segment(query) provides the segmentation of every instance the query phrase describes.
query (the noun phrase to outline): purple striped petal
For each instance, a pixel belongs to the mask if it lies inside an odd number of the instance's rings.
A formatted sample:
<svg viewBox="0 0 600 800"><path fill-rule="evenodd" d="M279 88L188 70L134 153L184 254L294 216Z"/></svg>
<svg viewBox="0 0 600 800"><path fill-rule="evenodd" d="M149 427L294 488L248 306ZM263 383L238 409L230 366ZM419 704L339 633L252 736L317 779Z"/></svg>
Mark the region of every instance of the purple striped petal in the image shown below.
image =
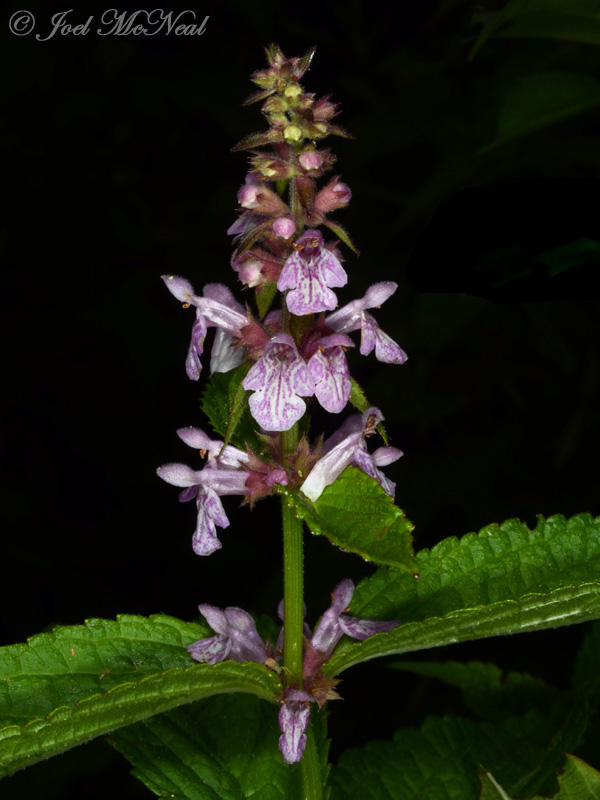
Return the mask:
<svg viewBox="0 0 600 800"><path fill-rule="evenodd" d="M254 391L249 400L249 406L252 415L264 430L273 431L287 430L304 415L306 404L298 395L311 396L314 392L306 364L297 351L293 340L288 334L277 334L267 343L263 355L248 373L242 384L245 389Z"/></svg>
<svg viewBox="0 0 600 800"><path fill-rule="evenodd" d="M187 649L193 659L200 662L213 665L227 659L231 650L231 641L228 637L220 635L199 640L188 646Z"/></svg>
<svg viewBox="0 0 600 800"><path fill-rule="evenodd" d="M297 249L286 259L277 284L279 291L290 290L286 298L287 306L290 312L296 315L301 315L334 309L337 305L337 297L330 287L341 287L347 284L347 274L334 254L324 246L322 236L318 230L307 230L296 242Z"/></svg>
<svg viewBox="0 0 600 800"><path fill-rule="evenodd" d="M219 497L215 491L209 488L199 492L197 501L198 509L197 525L192 540L192 548L197 555L206 556L223 547L216 534L216 526L225 528L230 525Z"/></svg>
<svg viewBox="0 0 600 800"><path fill-rule="evenodd" d="M363 312L363 320L361 330L361 340L360 351L362 355L368 355L375 348L375 354L377 359L384 363L403 364L407 359L407 355L393 339L389 335L382 331L374 318L367 312Z"/></svg>
<svg viewBox="0 0 600 800"><path fill-rule="evenodd" d="M380 621L367 619L363 620L347 615L340 616L340 626L344 634L361 641L375 634L383 632L389 632L402 623L398 621Z"/></svg>
<svg viewBox="0 0 600 800"><path fill-rule="evenodd" d="M334 347L324 352L318 349L308 362L308 369L314 384L315 395L323 408L331 413L339 413L347 406L351 389L350 375L345 354L341 347Z"/></svg>
<svg viewBox="0 0 600 800"><path fill-rule="evenodd" d="M310 707L308 703L312 698L307 694L308 700L286 700L281 707L278 717L279 725L282 734L279 739L279 747L285 763L290 764L299 762L302 758L306 744L306 737L305 732L307 728L310 716ZM300 692L296 694L306 694Z"/></svg>

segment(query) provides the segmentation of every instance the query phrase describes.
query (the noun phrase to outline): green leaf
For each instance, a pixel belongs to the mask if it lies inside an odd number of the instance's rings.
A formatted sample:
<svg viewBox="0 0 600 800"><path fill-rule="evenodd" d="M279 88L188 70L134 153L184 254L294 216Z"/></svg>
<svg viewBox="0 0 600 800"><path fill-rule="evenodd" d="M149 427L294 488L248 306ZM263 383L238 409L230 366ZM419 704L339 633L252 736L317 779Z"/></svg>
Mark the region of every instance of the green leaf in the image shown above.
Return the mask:
<svg viewBox="0 0 600 800"><path fill-rule="evenodd" d="M262 665L225 662L214 667L192 662L184 646L207 634L207 628L161 615L147 618L124 615L115 620L89 620L85 625L57 628L54 632L31 637L26 644L0 648L0 777L122 726L202 697L223 692L245 691L270 700L280 689L279 679Z"/></svg>
<svg viewBox="0 0 600 800"><path fill-rule="evenodd" d="M362 660L393 652L408 652L455 642L576 623L600 617L600 519L583 513L568 520L559 515L546 519L540 518L534 531L518 520L488 526L459 540L453 537L444 540L431 550L421 550L414 560L414 570L421 576L417 581L398 569L381 569L358 584L351 607L352 613L362 618L398 619L406 623L388 634L380 634L356 645L341 644L326 667L328 674L334 674Z"/></svg>
<svg viewBox="0 0 600 800"><path fill-rule="evenodd" d="M502 11L492 17L489 23L484 29L469 55L470 60L489 38L495 35L508 38L547 38L595 44L600 44L600 7L597 0L511 0Z"/></svg>
<svg viewBox="0 0 600 800"><path fill-rule="evenodd" d="M266 284L256 291L256 302L259 314L259 318L263 320L269 310L270 307L277 292L277 284L274 282Z"/></svg>
<svg viewBox="0 0 600 800"><path fill-rule="evenodd" d="M509 90L500 109L497 126L497 138L478 152L483 153L505 142L564 120L586 111L600 104L600 80L592 76L576 73L554 71L525 76Z"/></svg>
<svg viewBox="0 0 600 800"><path fill-rule="evenodd" d="M0 777L11 774L17 770L117 729L190 702L221 693L246 692L271 700L282 689L278 677L262 665L249 662L241 664L229 660L214 665L196 664L184 669L176 668L149 676L137 682L130 682L115 686L103 694L82 698L73 706L60 706L43 718L35 719L23 726L12 725L0 730Z"/></svg>
<svg viewBox="0 0 600 800"><path fill-rule="evenodd" d="M473 608L454 611L441 618L431 618L415 623L407 623L386 634L379 634L357 644L340 646L324 668L324 674L335 675L350 667L373 658L442 646L464 641L539 630L583 622L600 617L600 581L573 587L565 586L546 594L525 595L517 600L511 600Z"/></svg>
<svg viewBox="0 0 600 800"><path fill-rule="evenodd" d="M249 411L246 399L248 392L242 387L242 382L248 370L248 365L244 364L236 369L226 373L215 373L210 377L203 395L201 403L202 410L206 413L215 431L224 438L225 444L230 443L243 450L247 442L257 452L262 452L262 447L256 435L255 426Z"/></svg>
<svg viewBox="0 0 600 800"><path fill-rule="evenodd" d="M544 726L544 717L538 712L528 712L498 724L476 723L452 715L427 718L420 730L402 729L396 732L392 741L371 742L363 747L344 752L332 772L332 800L424 800L477 800L479 793L478 771L483 767L494 775L502 786L508 787L510 797L513 787L545 758L546 749L555 729ZM498 800L502 795L492 795L493 800Z"/></svg>
<svg viewBox="0 0 600 800"><path fill-rule="evenodd" d="M295 797L294 787L299 781L299 768L285 766L278 748L279 732L276 707L249 695L222 695L169 712L121 730L111 736L110 741L133 765L133 774L158 796L189 800L259 798L266 800L284 800Z"/></svg>
<svg viewBox="0 0 600 800"><path fill-rule="evenodd" d="M505 673L497 666L492 663L447 661L441 662L423 662L401 661L389 665L393 669L433 678L460 689L465 703L469 710L480 717L489 720L500 720L519 713L525 708L541 708L557 702L559 691L540 679L526 673L509 672Z"/></svg>
<svg viewBox="0 0 600 800"><path fill-rule="evenodd" d="M140 680L150 675L175 667L187 667L192 663L185 646L208 634L209 630L205 625L185 622L165 615L142 616L120 615L116 620L90 619L84 625L57 627L52 632L35 635L24 644L16 644L0 648L0 728L12 724L23 724L35 717L43 717L60 705L72 705L81 698L105 691L125 682Z"/></svg>
<svg viewBox="0 0 600 800"><path fill-rule="evenodd" d="M350 377L351 389L349 398L350 402L356 409L362 413L372 406L373 404L369 402L363 390L354 378ZM379 423L376 427L376 429L381 436L385 444L389 445L389 440L383 423Z"/></svg>
<svg viewBox="0 0 600 800"><path fill-rule="evenodd" d="M541 515L534 530L518 519L510 519L500 524L493 523L484 527L477 533L469 533L460 538L452 536L442 540L431 549L417 551L414 564L420 580L415 580L398 570L381 568L358 584L351 606L352 613L362 617L400 618L406 621L423 620L432 616L440 616L454 610L488 604L509 599L515 600L528 593L544 593L565 585L600 580L600 517L595 518L588 514L580 514L567 519L561 514L544 519Z"/></svg>
<svg viewBox="0 0 600 800"><path fill-rule="evenodd" d="M347 467L334 483L327 487L316 502L312 502L299 490L292 490L282 487L278 490L295 509L299 517L305 521L313 533L324 535L341 548L361 555L365 560L399 567L412 573L414 569L411 533L413 526L401 510L394 505L392 499L375 480L355 467Z"/></svg>
<svg viewBox="0 0 600 800"><path fill-rule="evenodd" d="M553 796L551 800L600 800L600 773L585 762L572 755L567 755L566 768L558 779L560 790ZM543 800L537 797L532 800Z"/></svg>

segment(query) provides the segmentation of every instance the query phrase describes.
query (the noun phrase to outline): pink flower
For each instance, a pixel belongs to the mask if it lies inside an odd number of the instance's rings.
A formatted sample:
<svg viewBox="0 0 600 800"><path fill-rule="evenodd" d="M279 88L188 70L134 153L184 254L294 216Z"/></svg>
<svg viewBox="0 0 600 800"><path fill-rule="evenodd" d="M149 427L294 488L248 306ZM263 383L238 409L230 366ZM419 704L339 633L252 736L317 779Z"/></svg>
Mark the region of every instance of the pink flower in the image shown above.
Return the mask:
<svg viewBox="0 0 600 800"><path fill-rule="evenodd" d="M353 464L377 480L385 491L393 497L395 492L395 485L377 468L392 463L402 456L402 451L393 447L380 447L371 454L367 448L366 437L373 433L376 425L384 419L378 408L369 408L364 413L351 416L345 422L324 444L324 454L316 463L300 488L302 492L314 502L318 499L326 487L334 482L347 466Z"/></svg>
<svg viewBox="0 0 600 800"><path fill-rule="evenodd" d="M378 307L396 291L397 283L386 281L374 284L370 287L362 298L350 302L327 317L325 321L328 327L339 333L348 333L360 329L361 333L360 353L366 356L375 349L376 358L383 363L403 364L407 359L407 355L393 339L383 332L372 315L367 312L368 308Z"/></svg>
<svg viewBox="0 0 600 800"><path fill-rule="evenodd" d="M309 229L303 233L295 243L296 250L285 261L277 286L280 291L290 290L286 298L287 306L292 314L301 315L334 309L337 305L337 297L330 287L341 287L347 283L347 274L334 254L324 246L322 234L317 230Z"/></svg>
<svg viewBox="0 0 600 800"><path fill-rule="evenodd" d="M350 374L344 350L343 348L353 346L352 341L345 334L333 334L323 337L317 341L317 349L308 362L308 369L315 388L315 395L323 408L331 413L339 413L346 407L350 394L351 387Z"/></svg>
<svg viewBox="0 0 600 800"><path fill-rule="evenodd" d="M215 341L211 363L211 372L220 371L228 371L241 363L243 355L241 351L232 348L232 337L238 334L248 321L243 308L235 299L230 291L224 284L210 283L204 286L202 297L196 295L191 284L186 279L173 275L163 275L162 278L170 292L185 305L192 305L196 307L196 320L192 328L192 335L186 359L186 373L191 380L198 380L202 369L201 358L208 327L215 327L224 332Z"/></svg>
<svg viewBox="0 0 600 800"><path fill-rule="evenodd" d="M289 430L304 414L307 405L300 397L313 395L314 391L305 361L298 353L292 337L287 334L279 333L272 337L265 346L263 355L248 372L242 384L244 388L254 392L249 399L250 413L265 431L280 431Z"/></svg>

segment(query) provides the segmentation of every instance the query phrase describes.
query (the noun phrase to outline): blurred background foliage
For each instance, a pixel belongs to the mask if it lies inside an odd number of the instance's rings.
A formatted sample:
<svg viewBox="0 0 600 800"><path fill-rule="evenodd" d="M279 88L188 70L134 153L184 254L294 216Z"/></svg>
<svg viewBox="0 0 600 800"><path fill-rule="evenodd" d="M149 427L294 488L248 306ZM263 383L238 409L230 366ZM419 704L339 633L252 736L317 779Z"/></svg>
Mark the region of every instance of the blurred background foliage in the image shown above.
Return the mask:
<svg viewBox="0 0 600 800"><path fill-rule="evenodd" d="M337 217L350 231L362 255L345 254L352 281L340 301L359 295L374 280L396 280L401 288L379 313L381 324L410 354L401 370L354 356L353 373L387 417L388 432L407 455L389 471L398 484L397 500L414 522L417 548L515 515L533 524L536 514L598 512L599 302L596 288L600 246L597 206L600 115L600 2L596 0L424 0L377 7L360 0L320 5L221 1L214 9L194 8L198 16L211 15L203 37L57 37L44 43L4 32L2 89L9 115L1 136L7 163L9 207L1 222L5 256L3 436L3 580L0 591L0 639L3 644L22 639L51 624L80 622L86 616L163 612L191 618L198 602L241 605L272 614L281 594L278 508L275 503L259 504L252 514L229 503L231 527L222 537L224 549L206 561L193 556L190 545L194 511L154 477L157 464L193 457L175 437L175 427L201 423L197 387L186 381L183 366L191 318L173 303L158 277L163 271L184 274L199 288L207 280L235 284L226 229L234 218L235 194L244 177L244 156L227 152L242 136L262 126L256 108L242 109L251 71L263 65L262 45L277 40L287 55L318 46L305 86L342 103L341 122L357 139L331 141L341 173L354 192L353 203ZM331 710L335 750L419 721L427 712L459 709L458 695L413 676L391 688L383 665L367 665L344 678L344 702ZM112 785L129 771L109 749L97 743L4 782L3 798L22 797L43 779L47 798L146 796L135 782ZM581 633L578 628L458 647L431 657L487 659L564 683ZM310 536L307 541L308 616L311 624L326 605L329 591L340 577L360 578L371 568ZM41 30L59 9L31 3ZM73 23L104 11L92 5L72 11Z"/></svg>

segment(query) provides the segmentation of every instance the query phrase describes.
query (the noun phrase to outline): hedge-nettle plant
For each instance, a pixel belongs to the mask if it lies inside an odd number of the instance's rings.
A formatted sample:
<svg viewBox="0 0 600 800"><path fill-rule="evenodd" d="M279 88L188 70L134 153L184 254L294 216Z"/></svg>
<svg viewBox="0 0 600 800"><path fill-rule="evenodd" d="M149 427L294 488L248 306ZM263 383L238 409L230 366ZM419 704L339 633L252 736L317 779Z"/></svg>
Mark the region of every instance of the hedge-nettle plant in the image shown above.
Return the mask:
<svg viewBox="0 0 600 800"><path fill-rule="evenodd" d="M260 103L269 129L247 137L233 149L250 152L250 167L237 196L239 214L228 230L234 244L230 267L246 292L242 303L224 282L196 286L186 277L163 275L164 284L194 319L185 367L189 379L203 383L202 406L215 433L184 426L176 433L194 452L190 464L168 463L158 468L159 478L180 488L180 502L195 501L197 514L191 547L201 557L227 546L229 494L249 506L273 494L281 504L283 536L283 596L274 627L262 627L248 611L232 606L220 609L201 598L201 622L188 623L165 615L96 620L32 637L27 644L0 648L0 777L103 734L134 764L134 773L159 797L244 799L501 800L552 795L558 800L600 796L600 773L574 756L600 701L600 630L597 626L583 644L571 689L559 690L530 675L504 674L492 664L401 660L389 666L389 681L402 670L450 683L461 690L472 717L431 717L420 730L399 730L393 739L348 751L330 768L323 705L340 697L339 677L347 668L382 655L398 655L464 641L583 622L600 617L600 520L589 515L541 517L534 531L514 519L412 554L412 525L394 503L396 486L384 469L403 455L389 442L382 411L368 399L349 371L360 355L375 358L392 377L408 356L379 325L377 309L398 289L394 281L375 281L360 298L346 300L356 249L335 214L349 204L352 192L334 171L335 155L323 142L330 136L348 136L335 120L339 110L329 97L315 98L301 83L313 57L286 58L276 44L267 48L268 67L251 76L259 88L246 103ZM357 585L345 578L332 588L330 605L311 629L305 620L303 580L303 525L377 567ZM311 427L310 410L319 407L336 418L329 436Z"/></svg>
<svg viewBox="0 0 600 800"><path fill-rule="evenodd" d="M180 501L196 500L198 514L192 549L199 555L209 555L222 546L216 530L230 525L220 497L239 494L249 503L285 489L297 491L314 503L350 464L372 477L393 499L396 485L379 469L399 459L401 450L385 445L369 450L369 439L376 438L384 414L367 404L355 383L355 403L363 413L352 413L352 381L346 353L356 345L349 334L360 331L360 353L391 365L403 364L408 356L379 326L371 311L394 294L398 285L387 280L372 284L364 296L340 307L335 290L349 283L338 241L354 249L347 232L328 215L348 205L352 193L337 175L327 181L336 159L321 143L329 134L348 135L333 121L338 107L327 98L317 99L299 83L310 64L312 51L303 58L287 59L276 45L267 49L269 68L255 73L252 80L261 88L246 103L263 101L262 110L270 126L266 132L248 137L233 149L251 149L251 169L238 193L239 215L228 231L235 243L231 264L243 286L256 289L258 315L239 303L225 284L208 283L198 295L189 280L173 275L162 276L169 291L195 314L185 368L190 379L200 380L208 327L217 328L210 355L210 373L235 371L241 388L226 441L212 439L199 428L181 428L177 434L206 460L202 470L176 463L159 467L160 478L181 488ZM280 748L286 764L301 760L305 746L310 704L338 698L335 679L325 678L321 670L343 635L360 640L394 629L400 622L356 618L343 613L352 599L354 585L346 579L332 591L332 603L311 635L303 620L302 523L296 512L289 513L285 492L283 519L285 571L284 599L279 611L284 625L276 643L263 643L249 614L238 608L217 609L203 604L199 609L215 634L187 647L194 660L213 664L221 660L258 661L276 672L281 681ZM311 398L329 413L344 416L341 426L330 437L308 433L307 417ZM256 447L246 441L244 449L229 445L246 405L257 428Z"/></svg>

